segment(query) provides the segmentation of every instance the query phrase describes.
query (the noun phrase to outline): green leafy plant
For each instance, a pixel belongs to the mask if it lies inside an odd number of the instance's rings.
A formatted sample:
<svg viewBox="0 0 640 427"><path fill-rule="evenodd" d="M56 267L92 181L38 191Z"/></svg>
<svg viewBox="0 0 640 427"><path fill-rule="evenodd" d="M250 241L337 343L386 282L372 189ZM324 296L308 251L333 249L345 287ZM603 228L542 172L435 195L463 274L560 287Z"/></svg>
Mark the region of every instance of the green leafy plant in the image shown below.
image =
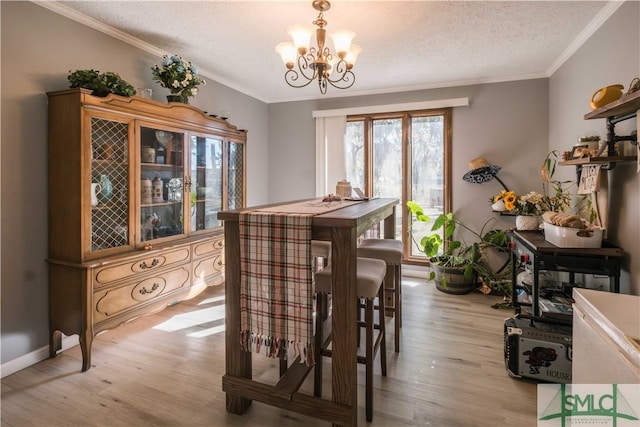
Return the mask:
<svg viewBox="0 0 640 427"><path fill-rule="evenodd" d="M112 93L123 96L132 96L136 94L134 87L123 79L115 72L106 72L101 74L98 70L88 69L69 71L68 79L71 88L83 88L91 90L93 95L103 97Z"/></svg>
<svg viewBox="0 0 640 427"><path fill-rule="evenodd" d="M570 189L576 184L572 181L562 181L554 179L554 176L558 161L558 150L552 150L546 156L541 168L541 174L543 185L543 192L546 197L547 204L549 205L549 210L557 212L566 212L571 206L571 198ZM551 187L547 190L547 184Z"/></svg>
<svg viewBox="0 0 640 427"><path fill-rule="evenodd" d="M500 269L494 271L484 259L487 252L492 249L502 252L507 252L508 237L505 230L497 229L486 230L495 219L488 220L479 231L474 230L457 219L452 212L446 212L438 215L433 221L431 229L432 233L425 235L417 242L411 232L412 239L417 246L428 258L431 265L462 269L465 278L471 279L476 275L484 285L490 287L489 291L497 287L503 292L510 293L510 282L508 278L510 272L507 268L509 264L508 259ZM431 218L427 215L419 204L413 201L408 201L407 206L415 221L427 223L431 222ZM476 240L470 243L456 239L458 227L465 229L473 235ZM436 275L432 268L429 274L429 280L434 280ZM444 288L448 286L444 277L439 280Z"/></svg>
<svg viewBox="0 0 640 427"><path fill-rule="evenodd" d="M164 55L161 65L155 65L151 68L153 76L153 80L157 81L161 86L170 90L171 94L178 95L186 102L189 97L196 95L198 91L197 87L202 84L206 84L206 81L199 76L197 68L190 62L185 60L177 55L168 56Z"/></svg>

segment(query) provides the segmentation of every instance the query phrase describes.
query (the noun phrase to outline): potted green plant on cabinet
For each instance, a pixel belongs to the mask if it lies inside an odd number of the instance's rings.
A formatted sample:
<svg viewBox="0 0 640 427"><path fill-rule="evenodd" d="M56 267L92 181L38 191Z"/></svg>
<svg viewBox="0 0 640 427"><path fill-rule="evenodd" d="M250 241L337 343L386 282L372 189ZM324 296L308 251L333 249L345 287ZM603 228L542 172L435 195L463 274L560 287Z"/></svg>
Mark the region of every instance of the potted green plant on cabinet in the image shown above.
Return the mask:
<svg viewBox="0 0 640 427"><path fill-rule="evenodd" d="M124 80L116 72L110 72L100 73L99 71L91 69L75 70L69 73L68 78L71 88L75 88L79 87L91 90L93 95L101 97L105 97L111 93L123 96L134 96L136 92L132 85Z"/></svg>
<svg viewBox="0 0 640 427"><path fill-rule="evenodd" d="M488 251L494 249L500 252L506 252L508 240L505 230L495 229L485 231L492 219L486 222L479 232L474 230L458 220L452 212L446 212L438 215L433 221L430 234L423 236L419 242L413 240L420 250L428 257L430 269L429 280L434 280L437 288L445 293L456 294L465 294L475 290L480 282L490 287L497 286L502 290L506 290L510 286L504 286L504 281L508 274L505 270L508 263L504 264L501 268L494 270L485 259ZM429 223L432 219L425 214L421 206L417 202L409 201L407 206L415 221ZM458 227L465 229L475 237L476 241L470 243L456 239Z"/></svg>

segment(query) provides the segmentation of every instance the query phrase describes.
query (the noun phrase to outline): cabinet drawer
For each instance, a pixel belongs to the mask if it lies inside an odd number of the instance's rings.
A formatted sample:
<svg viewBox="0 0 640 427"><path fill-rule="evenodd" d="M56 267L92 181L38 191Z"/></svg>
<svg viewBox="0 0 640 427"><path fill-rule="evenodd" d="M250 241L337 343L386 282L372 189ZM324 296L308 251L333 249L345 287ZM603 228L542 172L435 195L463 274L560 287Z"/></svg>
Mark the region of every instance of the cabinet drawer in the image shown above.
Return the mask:
<svg viewBox="0 0 640 427"><path fill-rule="evenodd" d="M193 263L193 278L194 284L218 285L224 283L224 269L225 265L224 260L224 253L221 253L215 256L196 260Z"/></svg>
<svg viewBox="0 0 640 427"><path fill-rule="evenodd" d="M99 322L110 318L128 310L183 287L188 287L190 284L190 279L189 264L174 270L155 276L150 277L142 280L137 280L118 287L97 291L93 293L95 303L94 314L94 322Z"/></svg>
<svg viewBox="0 0 640 427"><path fill-rule="evenodd" d="M198 257L212 255L223 250L224 246L224 235L219 235L221 236L216 236L203 242L195 243L193 246L193 251L194 257Z"/></svg>
<svg viewBox="0 0 640 427"><path fill-rule="evenodd" d="M190 253L188 246L180 249L157 253L144 258L140 258L134 261L129 260L125 263L103 267L96 272L96 286L102 285L122 279L144 272L156 270L164 267L183 262L189 259Z"/></svg>

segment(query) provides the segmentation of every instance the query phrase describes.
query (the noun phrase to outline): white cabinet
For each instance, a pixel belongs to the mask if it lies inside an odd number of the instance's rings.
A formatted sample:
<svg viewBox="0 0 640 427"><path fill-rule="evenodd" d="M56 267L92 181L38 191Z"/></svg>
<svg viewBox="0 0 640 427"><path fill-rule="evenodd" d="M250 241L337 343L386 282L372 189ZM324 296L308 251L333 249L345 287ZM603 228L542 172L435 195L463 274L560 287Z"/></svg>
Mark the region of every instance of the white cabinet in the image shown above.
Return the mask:
<svg viewBox="0 0 640 427"><path fill-rule="evenodd" d="M573 320L573 351L572 382L578 384L619 384L640 383L640 296L619 294L576 288L573 294L575 300Z"/></svg>

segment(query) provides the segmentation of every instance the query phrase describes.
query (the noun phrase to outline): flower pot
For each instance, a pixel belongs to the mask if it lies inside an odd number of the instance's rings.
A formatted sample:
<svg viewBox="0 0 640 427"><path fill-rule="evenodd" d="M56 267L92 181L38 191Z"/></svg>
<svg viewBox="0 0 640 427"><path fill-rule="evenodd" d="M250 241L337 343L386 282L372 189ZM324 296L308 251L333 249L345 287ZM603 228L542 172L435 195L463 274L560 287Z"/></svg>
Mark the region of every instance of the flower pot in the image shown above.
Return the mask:
<svg viewBox="0 0 640 427"><path fill-rule="evenodd" d="M539 216L532 215L526 216L528 215L516 215L516 229L521 231L532 230L539 230L540 220Z"/></svg>
<svg viewBox="0 0 640 427"><path fill-rule="evenodd" d="M503 212L507 211L506 204L505 206L504 200L499 200L491 205L492 211L497 212Z"/></svg>
<svg viewBox="0 0 640 427"><path fill-rule="evenodd" d="M434 281L437 289L445 293L459 295L468 294L477 288L477 276L474 271L472 278L466 278L464 275L464 267L447 267L435 264L431 264L430 268L435 274Z"/></svg>
<svg viewBox="0 0 640 427"><path fill-rule="evenodd" d="M178 102L188 104L188 98L180 95L167 95L167 101L170 102Z"/></svg>

